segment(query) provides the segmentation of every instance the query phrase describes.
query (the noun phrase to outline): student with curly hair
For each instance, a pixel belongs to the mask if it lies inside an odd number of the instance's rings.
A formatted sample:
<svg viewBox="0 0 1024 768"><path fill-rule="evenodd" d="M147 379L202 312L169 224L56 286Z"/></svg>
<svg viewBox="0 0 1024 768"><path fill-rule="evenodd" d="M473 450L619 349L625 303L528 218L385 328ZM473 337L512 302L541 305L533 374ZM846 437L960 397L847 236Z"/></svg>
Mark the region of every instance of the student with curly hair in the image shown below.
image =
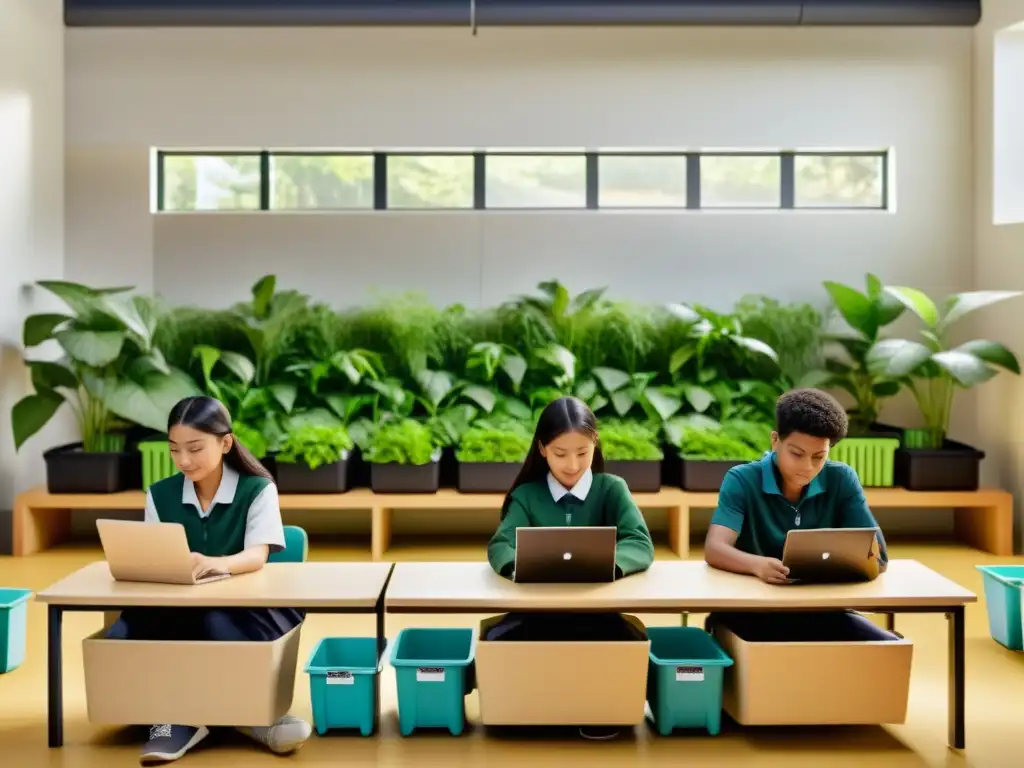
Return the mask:
<svg viewBox="0 0 1024 768"><path fill-rule="evenodd" d="M837 528L878 528L877 523L869 507L856 471L844 464L828 460L829 449L846 436L848 422L845 410L833 397L817 389L797 389L784 394L776 404L776 427L771 436L773 450L761 460L733 468L727 474L720 489L718 505L713 515L705 542L705 559L709 565L722 570L755 576L767 583L780 584L787 580L789 570L782 562L782 554L788 531L795 529ZM885 540L879 528L874 555L880 572L885 570L888 558Z"/></svg>

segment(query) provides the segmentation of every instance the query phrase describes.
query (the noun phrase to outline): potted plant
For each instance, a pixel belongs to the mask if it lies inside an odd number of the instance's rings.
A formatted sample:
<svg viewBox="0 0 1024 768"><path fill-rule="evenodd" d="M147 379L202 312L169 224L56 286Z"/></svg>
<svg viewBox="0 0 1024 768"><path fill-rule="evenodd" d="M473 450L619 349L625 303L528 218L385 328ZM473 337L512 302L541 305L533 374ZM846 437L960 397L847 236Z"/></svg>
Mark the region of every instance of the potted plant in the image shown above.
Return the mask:
<svg viewBox="0 0 1024 768"><path fill-rule="evenodd" d="M532 436L529 426L515 419L492 418L477 421L462 437L455 455L458 462L458 490L463 493L504 493L510 489L531 446Z"/></svg>
<svg viewBox="0 0 1024 768"><path fill-rule="evenodd" d="M335 425L315 424L310 423L298 427L288 432L276 454L277 483L280 491L286 493L341 493L347 491L347 474L349 453L354 444L345 427L339 424Z"/></svg>
<svg viewBox="0 0 1024 768"><path fill-rule="evenodd" d="M900 317L906 306L887 290L876 276L867 274L865 293L840 283L828 282L824 284L837 311L848 327L842 331L825 335L829 346L824 369L811 384L844 391L852 398L854 404L848 411L850 423L848 436L831 449L830 458L845 463L856 471L864 486L887 487L894 485L895 456L900 444L900 430L882 428L878 421L883 402L899 393L900 382L885 372L869 365L876 346L882 341L881 331Z"/></svg>
<svg viewBox="0 0 1024 768"><path fill-rule="evenodd" d="M924 292L908 287L886 287L886 291L919 317L925 326L921 332L921 340L888 339L875 344L868 357L869 369L899 382L912 393L926 426L904 431L902 444L896 454L896 482L910 490L977 490L979 483L980 465L984 452L947 438L951 411L956 392L991 380L1001 369L1020 375L1020 367L1016 355L1001 343L979 339L952 346L949 339L951 327L968 313L1023 294L1017 291L979 291L956 294L947 298L940 309Z"/></svg>
<svg viewBox="0 0 1024 768"><path fill-rule="evenodd" d="M771 428L766 425L738 420L723 424L704 417L683 418L666 425L666 436L669 444L673 446L679 458L679 487L691 491L718 491L727 472L733 467L760 459L770 444L769 439Z"/></svg>
<svg viewBox="0 0 1024 768"><path fill-rule="evenodd" d="M660 444L659 430L656 425L636 421L617 419L608 419L600 422L600 445L605 461L605 471L622 478L632 492L658 492L662 484L662 462L664 454Z"/></svg>
<svg viewBox="0 0 1024 768"><path fill-rule="evenodd" d="M435 493L439 487L441 450L435 445L430 428L419 422L406 418L381 423L374 428L365 458L371 465L371 489L377 493Z"/></svg>
<svg viewBox="0 0 1024 768"><path fill-rule="evenodd" d="M95 289L79 284L61 281L42 281L37 284L65 302L71 314L56 313L31 315L24 322L23 343L28 350L53 340L64 354L56 361L27 360L35 392L16 402L11 414L16 450L43 427L65 403L73 410L82 440L45 451L48 490L52 493L110 493L142 486L140 454L127 442L124 430L133 424L157 431L165 430L168 413L177 401L198 392L195 382L185 373L168 365L152 341L157 318L152 304L141 297L127 295L128 289Z"/></svg>

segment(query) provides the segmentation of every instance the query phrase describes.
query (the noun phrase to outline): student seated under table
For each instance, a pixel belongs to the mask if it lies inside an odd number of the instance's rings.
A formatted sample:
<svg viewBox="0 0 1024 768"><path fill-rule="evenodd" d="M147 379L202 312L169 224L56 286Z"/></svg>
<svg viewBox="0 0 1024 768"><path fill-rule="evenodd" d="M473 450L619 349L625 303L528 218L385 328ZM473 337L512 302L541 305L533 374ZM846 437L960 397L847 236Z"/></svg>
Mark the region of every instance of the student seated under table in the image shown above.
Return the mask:
<svg viewBox="0 0 1024 768"><path fill-rule="evenodd" d="M171 454L180 474L153 484L146 495L145 521L181 523L185 528L196 576L219 572L235 575L260 570L266 563L271 550L283 550L285 541L277 490L269 472L236 440L227 409L213 397L189 397L174 406L167 421ZM304 611L292 609L219 609L135 608L126 610L105 634L110 639L151 640L270 641L281 638L304 620ZM143 765L175 761L206 738L210 729L200 724L154 724L139 759ZM238 727L239 731L278 754L295 752L311 735L310 724L288 714L270 727Z"/></svg>
<svg viewBox="0 0 1024 768"><path fill-rule="evenodd" d="M499 526L489 543L488 561L496 573L514 580L516 531L518 527L615 526L617 530L615 578L622 578L649 569L654 559L654 549L649 530L624 481L619 477L605 473L596 417L583 402L573 397L563 397L549 404L540 416L531 448L521 470L503 504ZM487 641L609 641L638 639L635 630L620 614L510 614L487 633ZM613 738L617 733L616 729L581 727L581 734L588 738Z"/></svg>
<svg viewBox="0 0 1024 768"><path fill-rule="evenodd" d="M776 408L776 427L771 436L772 450L763 459L730 469L723 481L705 542L705 561L711 566L725 571L754 576L769 584L785 584L790 570L781 562L787 533L795 529L845 528L878 528L857 474L851 467L828 459L829 449L846 436L849 418L840 403L826 393L815 389L797 389L780 396ZM879 573L886 570L888 555L884 537L879 528L872 554ZM778 613L746 614L742 616L743 623L757 622L765 624L789 619ZM728 623L729 614L712 614L706 623L709 629L719 622ZM850 614L817 615L820 621L835 622Z"/></svg>

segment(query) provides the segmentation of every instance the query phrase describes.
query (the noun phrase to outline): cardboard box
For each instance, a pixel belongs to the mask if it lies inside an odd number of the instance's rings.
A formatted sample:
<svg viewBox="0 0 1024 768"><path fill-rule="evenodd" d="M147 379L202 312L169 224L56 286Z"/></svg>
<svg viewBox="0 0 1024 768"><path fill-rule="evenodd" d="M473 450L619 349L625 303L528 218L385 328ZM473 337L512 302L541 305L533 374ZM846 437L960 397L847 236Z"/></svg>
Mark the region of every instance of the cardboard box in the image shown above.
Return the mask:
<svg viewBox="0 0 1024 768"><path fill-rule="evenodd" d="M734 659L734 665L726 671L722 708L740 725L861 725L900 724L906 720L913 646L910 641L881 629L862 616L850 614L855 632L841 631L827 640L820 629L802 634L807 640L793 639L801 633L796 626L787 638L785 633L763 634L727 619L712 631L725 651ZM814 620L814 614L804 614L802 618L791 617L797 625Z"/></svg>
<svg viewBox="0 0 1024 768"><path fill-rule="evenodd" d="M302 624L273 642L154 641L104 640L102 631L83 640L83 661L89 722L97 724L146 725L169 723L214 726L271 725L291 708L293 696Z"/></svg>
<svg viewBox="0 0 1024 768"><path fill-rule="evenodd" d="M481 722L485 725L589 725L632 726L644 721L647 673L650 645L643 623L631 616L624 617L636 631L637 641L600 642L490 641L484 639L488 631L505 617L499 616L482 621L476 651L476 673Z"/></svg>

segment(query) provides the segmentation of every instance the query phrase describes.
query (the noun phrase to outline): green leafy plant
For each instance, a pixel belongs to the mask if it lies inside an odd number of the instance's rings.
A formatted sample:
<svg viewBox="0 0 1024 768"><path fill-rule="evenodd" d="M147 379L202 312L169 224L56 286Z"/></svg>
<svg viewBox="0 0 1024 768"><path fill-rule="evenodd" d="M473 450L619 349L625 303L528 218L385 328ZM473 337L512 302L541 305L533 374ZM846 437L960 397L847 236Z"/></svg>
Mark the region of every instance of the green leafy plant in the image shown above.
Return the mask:
<svg viewBox="0 0 1024 768"><path fill-rule="evenodd" d="M825 287L832 299L834 306L849 328L839 333L826 334L823 338L828 344L824 371L809 383L823 387L841 389L850 395L855 405L849 409L851 435L867 433L878 419L883 402L899 392L900 382L876 365L870 365L868 361L876 355L875 348L881 341L881 331L900 317L905 310L905 305L895 296L887 291L876 276L868 274L866 278L866 291L862 293L851 287L835 282L825 282Z"/></svg>
<svg viewBox="0 0 1024 768"><path fill-rule="evenodd" d="M70 313L35 314L26 318L23 329L23 344L28 350L53 340L64 353L59 360L27 360L35 392L16 402L11 413L16 450L43 427L65 403L73 410L86 452L111 450L111 431L124 422L164 431L169 411L178 400L197 393L195 382L184 372L169 365L152 341L158 319L153 304L145 298L128 295L129 288L95 289L66 281L43 281L36 284L65 302Z"/></svg>
<svg viewBox="0 0 1024 768"><path fill-rule="evenodd" d="M411 419L400 419L379 424L372 432L366 458L370 463L394 463L410 465L425 465L436 459L436 449L431 431L427 426Z"/></svg>
<svg viewBox="0 0 1024 768"><path fill-rule="evenodd" d="M945 442L954 398L957 391L967 389L990 380L1002 369L1020 375L1020 366L1016 355L1001 343L979 339L952 346L949 338L952 327L969 313L1021 295L1020 291L978 291L956 294L947 298L940 309L932 299L919 290L906 287L886 287L884 291L920 318L925 327L921 331L921 341L886 339L875 344L867 354L867 367L875 374L905 385L912 393L925 422L927 437L919 447L941 448Z"/></svg>
<svg viewBox="0 0 1024 768"><path fill-rule="evenodd" d="M532 445L532 433L528 425L511 419L485 419L477 422L462 436L456 455L457 461L467 463L518 463L524 460Z"/></svg>
<svg viewBox="0 0 1024 768"><path fill-rule="evenodd" d="M660 461L664 455L660 445L658 425L627 420L610 419L601 421L599 428L601 450L606 460L625 461Z"/></svg>
<svg viewBox="0 0 1024 768"><path fill-rule="evenodd" d="M805 303L785 304L766 296L750 295L742 298L736 305L735 312L745 335L764 342L777 353L780 372L787 388L799 385L809 375L823 368L823 319L821 313L812 305Z"/></svg>
<svg viewBox="0 0 1024 768"><path fill-rule="evenodd" d="M308 424L289 432L283 441L276 457L278 462L295 463L301 461L313 471L321 466L337 463L353 448L354 444L347 430L342 426L329 426Z"/></svg>

